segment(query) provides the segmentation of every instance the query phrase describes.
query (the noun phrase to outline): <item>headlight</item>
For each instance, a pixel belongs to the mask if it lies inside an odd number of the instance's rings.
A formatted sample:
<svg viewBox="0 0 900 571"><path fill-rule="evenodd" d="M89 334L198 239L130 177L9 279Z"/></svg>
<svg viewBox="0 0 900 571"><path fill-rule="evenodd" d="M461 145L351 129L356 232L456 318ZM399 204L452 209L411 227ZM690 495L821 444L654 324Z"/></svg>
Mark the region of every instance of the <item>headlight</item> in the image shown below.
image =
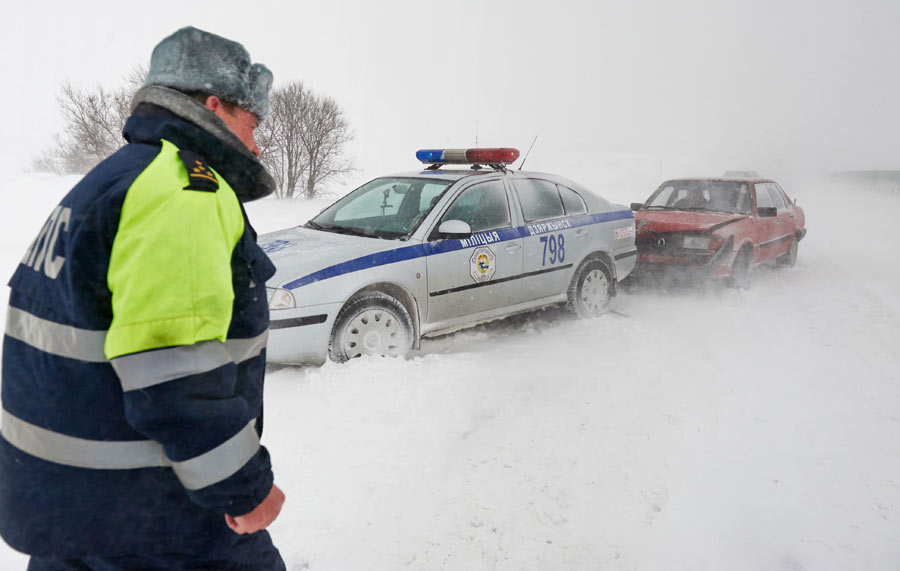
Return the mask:
<svg viewBox="0 0 900 571"><path fill-rule="evenodd" d="M709 236L699 236L690 235L684 236L683 243L683 248L688 249L708 249L709 247L710 240Z"/></svg>
<svg viewBox="0 0 900 571"><path fill-rule="evenodd" d="M269 309L287 309L296 307L295 301L292 293L288 290L280 288L267 288L269 307Z"/></svg>

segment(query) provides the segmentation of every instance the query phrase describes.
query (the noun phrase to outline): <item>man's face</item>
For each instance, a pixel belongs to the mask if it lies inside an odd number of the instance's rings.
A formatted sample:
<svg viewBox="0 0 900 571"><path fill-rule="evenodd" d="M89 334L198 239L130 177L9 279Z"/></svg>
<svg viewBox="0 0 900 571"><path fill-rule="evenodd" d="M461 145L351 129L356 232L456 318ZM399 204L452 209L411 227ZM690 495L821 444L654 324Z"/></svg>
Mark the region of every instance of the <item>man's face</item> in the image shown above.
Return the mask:
<svg viewBox="0 0 900 571"><path fill-rule="evenodd" d="M231 112L226 107L216 96L210 96L206 102L206 106L214 113L223 120L226 124L254 155L260 157L260 151L254 137L255 131L259 124L257 117L252 113L236 106L231 106Z"/></svg>

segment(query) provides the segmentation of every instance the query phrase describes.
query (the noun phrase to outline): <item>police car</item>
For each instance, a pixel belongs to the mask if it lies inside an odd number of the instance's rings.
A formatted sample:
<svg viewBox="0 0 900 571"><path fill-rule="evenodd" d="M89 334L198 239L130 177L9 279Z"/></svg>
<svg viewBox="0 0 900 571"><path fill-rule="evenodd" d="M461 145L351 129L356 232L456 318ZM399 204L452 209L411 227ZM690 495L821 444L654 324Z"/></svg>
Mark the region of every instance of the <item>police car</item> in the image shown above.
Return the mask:
<svg viewBox="0 0 900 571"><path fill-rule="evenodd" d="M403 356L417 347L421 338L551 304L562 304L579 317L597 317L605 312L618 283L632 271L636 260L634 216L630 208L611 203L578 184L558 176L509 169L520 153L513 148L420 150L415 154L427 169L374 179L343 197L302 226L264 235L258 240L278 269L267 285L271 318L267 358L272 362L321 364L328 358L340 362L362 355Z"/></svg>

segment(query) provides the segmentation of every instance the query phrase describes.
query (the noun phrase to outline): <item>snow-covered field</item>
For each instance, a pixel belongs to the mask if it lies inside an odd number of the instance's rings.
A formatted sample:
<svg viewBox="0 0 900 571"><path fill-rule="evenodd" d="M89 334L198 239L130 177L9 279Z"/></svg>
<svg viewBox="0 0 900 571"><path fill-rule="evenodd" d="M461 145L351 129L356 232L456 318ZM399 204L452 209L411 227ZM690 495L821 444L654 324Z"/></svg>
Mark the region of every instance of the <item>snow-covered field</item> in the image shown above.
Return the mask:
<svg viewBox="0 0 900 571"><path fill-rule="evenodd" d="M758 268L748 292L712 287L636 287L620 292L609 315L594 321L575 321L553 310L525 315L426 342L411 360L364 359L314 368L271 368L267 383L266 443L274 457L276 480L289 498L271 531L291 570L341 571L420 570L896 570L900 564L900 262L893 231L900 213L900 197L808 183L785 186L806 210L809 231L795 269ZM8 277L54 204L76 179L11 173L6 189L16 196L0 214L4 237L0 246L0 273ZM260 233L304 221L326 203L264 201L248 207ZM26 557L0 546L0 569L24 569ZM648 190L609 197L624 203L643 200Z"/></svg>

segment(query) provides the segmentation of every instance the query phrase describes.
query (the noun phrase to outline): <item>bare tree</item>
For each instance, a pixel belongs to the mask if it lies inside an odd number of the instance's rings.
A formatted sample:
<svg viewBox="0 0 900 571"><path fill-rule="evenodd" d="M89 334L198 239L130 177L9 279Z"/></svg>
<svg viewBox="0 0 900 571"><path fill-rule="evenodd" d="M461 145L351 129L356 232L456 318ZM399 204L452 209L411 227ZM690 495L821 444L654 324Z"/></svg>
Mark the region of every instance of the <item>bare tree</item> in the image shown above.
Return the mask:
<svg viewBox="0 0 900 571"><path fill-rule="evenodd" d="M124 144L121 132L130 113L130 103L133 96L143 83L147 73L147 66L138 66L125 79L125 85L116 90L111 91L98 86L93 89L81 89L66 81L57 99L63 116L64 126L63 132L55 137L55 145L31 162L34 170L48 170L52 172L84 173Z"/></svg>
<svg viewBox="0 0 900 571"><path fill-rule="evenodd" d="M271 111L256 133L262 161L277 182L276 196L290 198L301 195L311 198L319 194L327 183L353 171L351 163L343 157L344 147L353 137L342 111L332 98L315 94L306 89L302 82L294 81L272 90L270 97ZM143 84L148 71L145 65L133 69L119 89L110 91L98 86L91 90L77 88L68 82L63 85L58 99L64 120L64 131L55 137L55 145L32 161L33 170L61 173L84 173L124 144L121 134L125 123L130 114L130 105L134 94Z"/></svg>
<svg viewBox="0 0 900 571"><path fill-rule="evenodd" d="M270 97L271 111L269 116L259 129L257 141L261 150L261 159L278 184L277 197L290 198L301 194L307 198L315 197L328 181L352 172L352 165L342 157L345 144L353 138L342 112L334 100L328 97L319 97L307 90L301 82L294 81L273 90Z"/></svg>
<svg viewBox="0 0 900 571"><path fill-rule="evenodd" d="M276 196L283 198L292 198L300 185L307 167L304 156L300 134L303 130L301 110L307 105L307 93L300 82L292 82L285 86L274 89L270 95L270 113L257 132L257 142L261 152L260 159L275 179L277 184Z"/></svg>
<svg viewBox="0 0 900 571"><path fill-rule="evenodd" d="M332 98L312 95L306 108L303 123L304 128L301 137L307 164L305 191L306 198L314 197L324 182L352 172L352 167L349 161L342 157L344 146L353 136L340 108Z"/></svg>

